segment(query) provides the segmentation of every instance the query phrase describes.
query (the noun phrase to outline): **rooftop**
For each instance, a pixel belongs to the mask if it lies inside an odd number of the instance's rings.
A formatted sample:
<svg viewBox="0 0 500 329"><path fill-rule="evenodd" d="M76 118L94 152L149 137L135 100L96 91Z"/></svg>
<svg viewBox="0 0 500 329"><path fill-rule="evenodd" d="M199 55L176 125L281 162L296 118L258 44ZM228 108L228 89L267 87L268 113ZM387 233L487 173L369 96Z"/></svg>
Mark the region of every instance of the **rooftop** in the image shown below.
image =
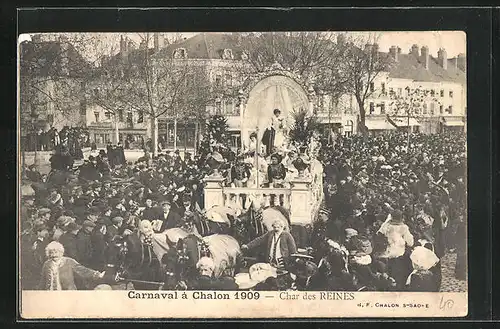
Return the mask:
<svg viewBox="0 0 500 329"><path fill-rule="evenodd" d="M398 61L393 64L389 72L389 77L393 78L408 79L417 81L436 82L447 81L459 83L465 83L466 79L466 73L453 65L453 60L449 58L446 71L439 63L437 58L429 55L429 67L427 70L424 66L414 55L400 53L398 56Z"/></svg>

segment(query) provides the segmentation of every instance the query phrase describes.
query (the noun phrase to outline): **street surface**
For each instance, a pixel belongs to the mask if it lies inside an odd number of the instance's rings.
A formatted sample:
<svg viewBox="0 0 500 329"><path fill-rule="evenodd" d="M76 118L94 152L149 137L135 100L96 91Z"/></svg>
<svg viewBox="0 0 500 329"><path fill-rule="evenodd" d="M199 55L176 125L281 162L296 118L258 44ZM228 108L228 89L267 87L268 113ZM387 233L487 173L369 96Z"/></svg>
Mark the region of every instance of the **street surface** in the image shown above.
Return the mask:
<svg viewBox="0 0 500 329"><path fill-rule="evenodd" d="M456 257L456 253L447 253L442 259L442 277L441 292L467 292L467 281L457 280L454 275Z"/></svg>

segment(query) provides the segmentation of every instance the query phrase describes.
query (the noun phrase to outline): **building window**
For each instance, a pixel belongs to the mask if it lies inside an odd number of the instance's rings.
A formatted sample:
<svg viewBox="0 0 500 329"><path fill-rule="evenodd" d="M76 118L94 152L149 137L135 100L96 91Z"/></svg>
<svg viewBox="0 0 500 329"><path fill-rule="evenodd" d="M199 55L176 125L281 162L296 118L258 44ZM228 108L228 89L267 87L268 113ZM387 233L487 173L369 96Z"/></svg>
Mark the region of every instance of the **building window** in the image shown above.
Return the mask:
<svg viewBox="0 0 500 329"><path fill-rule="evenodd" d="M433 115L435 114L435 103L431 102L430 105L430 114Z"/></svg>
<svg viewBox="0 0 500 329"><path fill-rule="evenodd" d="M386 86L384 82L382 82L381 85L381 90L382 94L385 94L386 92Z"/></svg>
<svg viewBox="0 0 500 329"><path fill-rule="evenodd" d="M133 127L133 116L132 112L128 111L127 114L127 126L130 127L128 128Z"/></svg>
<svg viewBox="0 0 500 329"><path fill-rule="evenodd" d="M427 107L427 103L424 103L423 106L423 114L427 114L428 112Z"/></svg>
<svg viewBox="0 0 500 329"><path fill-rule="evenodd" d="M226 74L225 77L225 82L226 86L232 86L232 78L231 74Z"/></svg>
<svg viewBox="0 0 500 329"><path fill-rule="evenodd" d="M370 84L370 92L374 92L375 88L374 89L374 84L372 81Z"/></svg>
<svg viewBox="0 0 500 329"><path fill-rule="evenodd" d="M220 75L216 75L215 83L217 87L220 87L222 84L222 76Z"/></svg>
<svg viewBox="0 0 500 329"><path fill-rule="evenodd" d="M373 102L370 102L369 107L369 114L373 114L374 112L374 107L375 107Z"/></svg>
<svg viewBox="0 0 500 329"><path fill-rule="evenodd" d="M220 101L216 101L216 113L217 115L221 115L222 113L222 102Z"/></svg>
<svg viewBox="0 0 500 329"><path fill-rule="evenodd" d="M449 114L452 114L453 112L453 108L451 104L448 109Z"/></svg>
<svg viewBox="0 0 500 329"><path fill-rule="evenodd" d="M118 111L119 121L122 122L123 122L124 118L124 116L123 109L119 109Z"/></svg>
<svg viewBox="0 0 500 329"><path fill-rule="evenodd" d="M99 118L100 114L98 111L95 111L94 114L95 118L95 122L97 123L99 122Z"/></svg>
<svg viewBox="0 0 500 329"><path fill-rule="evenodd" d="M407 87L406 90L406 96L410 96L411 92L411 88Z"/></svg>
<svg viewBox="0 0 500 329"><path fill-rule="evenodd" d="M441 89L440 92L440 97L444 97L444 89Z"/></svg>
<svg viewBox="0 0 500 329"><path fill-rule="evenodd" d="M381 114L385 114L385 103L381 103L380 106L380 112Z"/></svg>
<svg viewBox="0 0 500 329"><path fill-rule="evenodd" d="M138 113L138 121L136 122L140 123L143 123L144 121L144 113L141 109Z"/></svg>
<svg viewBox="0 0 500 329"><path fill-rule="evenodd" d="M105 118L109 120L110 118L111 120L111 112L105 112Z"/></svg>
<svg viewBox="0 0 500 329"><path fill-rule="evenodd" d="M394 89L391 87L389 87L389 93L390 95L394 94Z"/></svg>
<svg viewBox="0 0 500 329"><path fill-rule="evenodd" d="M435 95L435 90L432 89L430 92L431 97L434 97Z"/></svg>
<svg viewBox="0 0 500 329"><path fill-rule="evenodd" d="M440 105L440 109L439 110L440 114L443 114L443 105Z"/></svg>
<svg viewBox="0 0 500 329"><path fill-rule="evenodd" d="M398 96L402 96L402 88L398 88L397 96L398 94Z"/></svg>
<svg viewBox="0 0 500 329"><path fill-rule="evenodd" d="M452 98L453 98L453 92L451 89L449 92L449 97Z"/></svg>

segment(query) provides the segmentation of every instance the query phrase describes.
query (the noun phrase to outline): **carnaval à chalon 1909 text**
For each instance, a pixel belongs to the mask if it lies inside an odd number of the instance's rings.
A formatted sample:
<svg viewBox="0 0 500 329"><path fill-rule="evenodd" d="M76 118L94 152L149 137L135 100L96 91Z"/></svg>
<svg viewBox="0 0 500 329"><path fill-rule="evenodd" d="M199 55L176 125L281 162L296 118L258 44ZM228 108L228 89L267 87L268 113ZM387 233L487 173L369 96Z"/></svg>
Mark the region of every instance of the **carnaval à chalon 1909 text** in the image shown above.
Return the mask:
<svg viewBox="0 0 500 329"><path fill-rule="evenodd" d="M225 292L205 291L198 291L182 292L178 291L166 292L141 292L132 290L127 293L128 299L155 299L174 300L183 299L206 300L253 300L270 299L274 298L282 300L355 300L355 294L351 292L305 292L285 291L274 294L264 292L252 291Z"/></svg>

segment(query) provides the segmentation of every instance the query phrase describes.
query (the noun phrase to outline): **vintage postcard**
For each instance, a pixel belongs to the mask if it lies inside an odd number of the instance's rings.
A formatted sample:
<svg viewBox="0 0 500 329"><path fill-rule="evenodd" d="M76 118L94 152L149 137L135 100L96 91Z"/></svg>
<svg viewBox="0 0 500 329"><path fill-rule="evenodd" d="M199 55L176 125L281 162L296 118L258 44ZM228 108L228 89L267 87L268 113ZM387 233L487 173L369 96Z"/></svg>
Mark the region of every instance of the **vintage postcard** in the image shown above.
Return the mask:
<svg viewBox="0 0 500 329"><path fill-rule="evenodd" d="M460 31L394 32L318 32L192 33L48 33L21 34L18 41L19 281L20 316L24 319L91 318L243 318L462 317L468 314L467 282L466 35Z"/></svg>

